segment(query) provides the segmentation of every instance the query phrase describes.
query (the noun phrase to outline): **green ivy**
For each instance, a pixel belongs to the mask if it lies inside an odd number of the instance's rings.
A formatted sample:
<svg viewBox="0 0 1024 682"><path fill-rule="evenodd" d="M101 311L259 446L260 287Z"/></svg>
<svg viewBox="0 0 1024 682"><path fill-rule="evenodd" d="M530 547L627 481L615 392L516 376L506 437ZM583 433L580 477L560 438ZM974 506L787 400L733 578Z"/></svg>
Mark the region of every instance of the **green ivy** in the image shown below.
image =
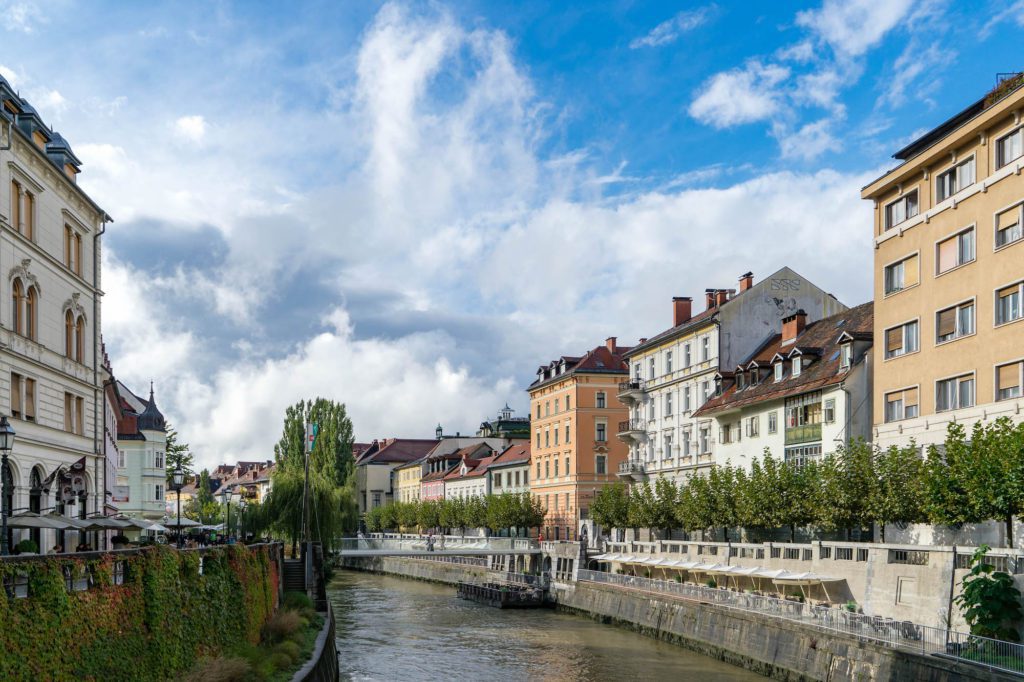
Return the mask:
<svg viewBox="0 0 1024 682"><path fill-rule="evenodd" d="M88 561L71 558L0 562L0 575L6 583L18 574L27 576L30 596L26 599L0 598L0 650L19 654L0 657L0 679L95 680L170 680L189 670L199 656L219 654L244 642L258 643L260 630L277 607L278 589L277 565L271 558L272 547L231 546L212 549L202 554L203 570L200 576L200 554L157 546L129 555L116 555L116 559L125 563L124 582L113 586L115 554ZM84 569L91 578L89 590L68 592L64 570L76 575Z"/></svg>

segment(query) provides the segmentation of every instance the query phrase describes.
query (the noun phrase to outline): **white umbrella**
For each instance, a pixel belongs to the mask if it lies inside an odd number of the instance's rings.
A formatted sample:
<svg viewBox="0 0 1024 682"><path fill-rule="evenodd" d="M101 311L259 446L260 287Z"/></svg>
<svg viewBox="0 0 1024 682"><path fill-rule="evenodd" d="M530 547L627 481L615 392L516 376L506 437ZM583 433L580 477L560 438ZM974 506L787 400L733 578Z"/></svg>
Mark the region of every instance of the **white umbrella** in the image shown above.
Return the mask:
<svg viewBox="0 0 1024 682"><path fill-rule="evenodd" d="M61 517L63 521L52 520L33 512L23 512L8 517L7 526L12 529L54 529L59 530L78 529L71 523L65 518Z"/></svg>
<svg viewBox="0 0 1024 682"><path fill-rule="evenodd" d="M154 523L148 527L147 530L158 532L167 532L169 529L162 525L158 523Z"/></svg>
<svg viewBox="0 0 1024 682"><path fill-rule="evenodd" d="M163 524L169 528L188 527L194 527L201 526L201 523L187 518L183 518L179 521L175 520Z"/></svg>

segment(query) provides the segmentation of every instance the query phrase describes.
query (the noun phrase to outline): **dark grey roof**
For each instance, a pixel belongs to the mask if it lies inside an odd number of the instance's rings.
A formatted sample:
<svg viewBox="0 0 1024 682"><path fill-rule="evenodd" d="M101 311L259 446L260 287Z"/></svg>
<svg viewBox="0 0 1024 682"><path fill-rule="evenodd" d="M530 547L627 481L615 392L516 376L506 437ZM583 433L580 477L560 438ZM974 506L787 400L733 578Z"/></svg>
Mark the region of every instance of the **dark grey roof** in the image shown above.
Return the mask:
<svg viewBox="0 0 1024 682"><path fill-rule="evenodd" d="M164 417L157 407L155 401L153 388L151 384L151 389L150 396L145 409L137 419L138 428L140 431L145 430L166 432L166 422Z"/></svg>

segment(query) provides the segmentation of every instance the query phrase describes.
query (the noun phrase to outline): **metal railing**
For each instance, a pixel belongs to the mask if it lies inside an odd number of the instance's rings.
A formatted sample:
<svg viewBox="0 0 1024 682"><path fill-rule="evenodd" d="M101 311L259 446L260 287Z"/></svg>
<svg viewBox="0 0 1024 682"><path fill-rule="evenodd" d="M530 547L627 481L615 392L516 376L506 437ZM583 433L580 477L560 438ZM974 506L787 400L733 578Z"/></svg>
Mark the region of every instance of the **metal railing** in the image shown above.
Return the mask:
<svg viewBox="0 0 1024 682"><path fill-rule="evenodd" d="M423 555L415 558L422 560L455 564L486 568L488 564L487 557L481 557L448 556L428 555Z"/></svg>
<svg viewBox="0 0 1024 682"><path fill-rule="evenodd" d="M617 433L624 433L634 431L642 431L646 429L641 419L631 419L629 420L621 421L618 425L618 429Z"/></svg>
<svg viewBox="0 0 1024 682"><path fill-rule="evenodd" d="M639 378L635 378L627 381L619 382L619 394L631 391L639 391L644 390L645 384L645 380Z"/></svg>
<svg viewBox="0 0 1024 682"><path fill-rule="evenodd" d="M534 550L538 548L537 541L528 538L506 537L454 536L403 535L394 534L385 537L377 536L358 538L342 538L337 541L336 548L342 552L349 550L384 550L407 551L426 550L429 542L434 551L484 550L497 552L519 550Z"/></svg>
<svg viewBox="0 0 1024 682"><path fill-rule="evenodd" d="M580 569L577 580L613 585L650 592L655 592L715 605L775 617L870 640L889 646L928 655L938 655L1019 675L1024 675L1024 645L981 637L958 631L856 613L846 609L816 606L802 602L683 583Z"/></svg>
<svg viewBox="0 0 1024 682"><path fill-rule="evenodd" d="M619 463L618 472L621 474L644 473L645 469L644 463L638 460L630 460Z"/></svg>

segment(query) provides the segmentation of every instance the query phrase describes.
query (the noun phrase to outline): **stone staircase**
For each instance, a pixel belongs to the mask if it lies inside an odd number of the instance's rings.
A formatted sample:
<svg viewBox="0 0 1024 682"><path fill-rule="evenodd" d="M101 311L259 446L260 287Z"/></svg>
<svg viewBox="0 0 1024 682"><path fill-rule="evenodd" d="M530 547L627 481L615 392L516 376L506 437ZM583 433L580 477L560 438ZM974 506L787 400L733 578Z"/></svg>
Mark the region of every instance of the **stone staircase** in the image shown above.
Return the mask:
<svg viewBox="0 0 1024 682"><path fill-rule="evenodd" d="M294 591L305 592L305 571L303 559L285 559L283 581L285 592Z"/></svg>

